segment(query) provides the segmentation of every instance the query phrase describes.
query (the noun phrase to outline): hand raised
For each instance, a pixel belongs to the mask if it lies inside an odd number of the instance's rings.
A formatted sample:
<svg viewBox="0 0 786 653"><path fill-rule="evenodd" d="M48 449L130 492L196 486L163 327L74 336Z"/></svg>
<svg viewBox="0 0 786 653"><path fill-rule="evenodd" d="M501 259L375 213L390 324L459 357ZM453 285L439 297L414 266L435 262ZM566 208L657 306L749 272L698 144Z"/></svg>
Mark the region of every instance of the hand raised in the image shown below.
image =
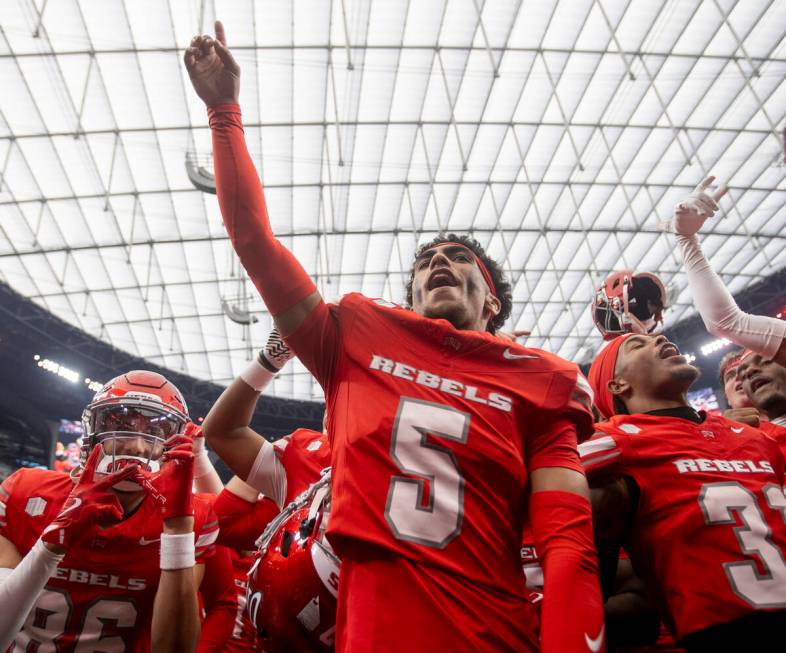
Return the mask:
<svg viewBox="0 0 786 653"><path fill-rule="evenodd" d="M687 198L676 207L671 225L673 231L682 236L692 236L697 233L706 220L714 215L719 208L717 203L728 191L728 187L722 186L711 196L705 192L715 180L715 176L709 176L702 181Z"/></svg>
<svg viewBox="0 0 786 653"><path fill-rule="evenodd" d="M193 515L193 492L192 488L194 463L193 444L191 437L181 434L170 437L165 444L165 452L162 457L164 463L160 471L152 474L139 470L138 481L145 489L153 500L159 505L164 520Z"/></svg>
<svg viewBox="0 0 786 653"><path fill-rule="evenodd" d="M116 472L102 476L96 483L95 478L95 469L100 459L104 454L101 446L97 445L92 451L76 484L63 505L60 513L44 530L40 538L55 550L67 549L76 544L90 534L94 526L100 522L116 522L122 519L123 513L120 503L111 488L122 481L135 475L138 469L138 465L129 465Z"/></svg>
<svg viewBox="0 0 786 653"><path fill-rule="evenodd" d="M238 103L240 68L226 45L226 38L223 25L220 21L216 21L215 26L216 38L205 35L195 36L184 54L184 62L194 89L207 106L214 106L224 103Z"/></svg>

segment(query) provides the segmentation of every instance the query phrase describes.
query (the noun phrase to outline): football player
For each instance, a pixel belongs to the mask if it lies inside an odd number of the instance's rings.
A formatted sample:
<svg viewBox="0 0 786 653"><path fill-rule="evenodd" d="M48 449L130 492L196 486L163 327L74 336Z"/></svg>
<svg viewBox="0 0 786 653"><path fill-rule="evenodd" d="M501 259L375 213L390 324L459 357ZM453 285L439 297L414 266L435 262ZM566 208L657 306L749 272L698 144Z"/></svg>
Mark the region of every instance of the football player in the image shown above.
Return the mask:
<svg viewBox="0 0 786 653"><path fill-rule="evenodd" d="M773 317L745 313L738 306L720 278L712 269L700 246L697 233L706 220L714 215L719 208L717 203L729 189L722 186L711 196L706 193L716 178L710 176L703 180L689 197L677 206L669 228L677 234L676 240L682 255L689 285L697 308L709 332L719 338L724 338L761 355L765 358L786 366L786 321Z"/></svg>
<svg viewBox="0 0 786 653"><path fill-rule="evenodd" d="M238 99L240 69L227 47L222 24L216 22L216 38L196 36L183 55L195 91L208 106L219 204L232 244L289 345L325 390L331 451L333 495L327 536L342 561L336 645L338 651L527 651L536 649L533 609L526 596L520 560L522 527L529 520L544 569L541 638L543 652L600 651L604 646L603 619L586 481L575 444L591 432L590 396L576 366L546 352L526 348L494 335L511 311L511 290L498 265L470 237L440 237L418 249L411 272L407 309L351 294L329 307L295 257L273 236L262 189L244 140Z"/></svg>
<svg viewBox="0 0 786 653"><path fill-rule="evenodd" d="M737 373L742 358L743 350L726 353L719 364L719 381L727 401L728 408L724 413L725 417L732 420L742 422L754 427L759 428L761 416L758 409L754 408L744 389L741 377Z"/></svg>
<svg viewBox="0 0 786 653"><path fill-rule="evenodd" d="M659 334L663 329L663 312L667 303L667 293L660 278L652 273L624 270L610 274L596 291L594 301L591 309L593 321L605 340L610 340L623 333L641 333L653 335Z"/></svg>
<svg viewBox="0 0 786 653"><path fill-rule="evenodd" d="M609 420L596 425L596 435L579 447L591 482L598 494L596 519L599 551L616 553L623 542L636 572L654 594L662 618L676 638L690 653L751 650L763 651L786 630L786 504L783 456L774 441L756 429L718 416L695 412L686 401L686 392L699 373L664 336L626 334L610 342L594 360L589 374L599 412Z"/></svg>
<svg viewBox="0 0 786 653"><path fill-rule="evenodd" d="M737 370L737 374L742 383L744 390L752 403L754 408L768 419L759 421L758 428L771 437L777 442L786 456L786 368L772 360L747 350L741 357Z"/></svg>
<svg viewBox="0 0 786 653"><path fill-rule="evenodd" d="M200 633L196 590L202 577L203 562L212 555L218 526L208 504L192 494L193 457L191 440L182 434L188 420L186 405L178 389L158 373L133 371L114 378L99 391L83 413L85 441L82 473L73 476L41 469L20 469L3 482L0 498L0 650L11 644L25 651L120 650L193 651Z"/></svg>

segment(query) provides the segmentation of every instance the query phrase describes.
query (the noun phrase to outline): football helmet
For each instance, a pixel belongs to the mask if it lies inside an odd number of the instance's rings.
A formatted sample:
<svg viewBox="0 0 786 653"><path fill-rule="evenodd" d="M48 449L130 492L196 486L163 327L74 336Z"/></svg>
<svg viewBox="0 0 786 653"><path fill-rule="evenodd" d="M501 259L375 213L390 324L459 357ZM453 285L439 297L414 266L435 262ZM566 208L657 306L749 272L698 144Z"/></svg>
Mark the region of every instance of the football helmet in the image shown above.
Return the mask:
<svg viewBox="0 0 786 653"><path fill-rule="evenodd" d="M105 454L96 467L96 474L109 474L132 463L140 465L145 471L154 472L159 470L165 442L169 437L182 432L189 420L187 407L180 391L162 375L148 371L135 370L117 376L102 387L83 411L82 420L84 435L81 457L82 465L90 452L100 444ZM126 480L114 487L121 491L137 491L142 488L134 481Z"/></svg>
<svg viewBox="0 0 786 653"><path fill-rule="evenodd" d="M653 335L663 331L663 311L668 302L665 286L655 274L644 272L635 272L631 270L617 271L608 276L596 291L594 301L591 308L593 321L605 340L610 340L625 333L636 333Z"/></svg>
<svg viewBox="0 0 786 653"><path fill-rule="evenodd" d="M302 653L326 653L333 650L340 562L324 536L329 514L330 490L330 468L323 471L323 477L290 503L267 527L257 542L258 548L256 559L249 572L247 591L247 611L262 640L262 648L269 653L297 652Z"/></svg>

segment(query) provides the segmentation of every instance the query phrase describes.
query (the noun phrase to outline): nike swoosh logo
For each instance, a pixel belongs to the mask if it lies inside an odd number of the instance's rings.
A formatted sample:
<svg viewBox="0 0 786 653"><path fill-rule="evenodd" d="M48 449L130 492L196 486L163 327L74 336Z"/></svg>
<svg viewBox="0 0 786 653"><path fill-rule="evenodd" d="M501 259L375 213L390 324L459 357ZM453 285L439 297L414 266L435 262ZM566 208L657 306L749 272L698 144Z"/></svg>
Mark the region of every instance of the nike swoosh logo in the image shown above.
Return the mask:
<svg viewBox="0 0 786 653"><path fill-rule="evenodd" d="M731 427L731 430L736 433L741 433L744 429L744 427L740 428L737 428Z"/></svg>
<svg viewBox="0 0 786 653"><path fill-rule="evenodd" d="M585 640L588 647L593 653L598 653L601 649L603 641L605 629L605 623L601 628L601 629L597 637L593 639L589 637L589 635L585 632Z"/></svg>
<svg viewBox="0 0 786 653"><path fill-rule="evenodd" d="M139 544L143 546L155 543L160 541L160 538L152 539L146 539L142 536L139 540Z"/></svg>
<svg viewBox="0 0 786 653"><path fill-rule="evenodd" d="M61 511L60 516L64 515L73 510L79 507L82 503L82 499L78 497L74 497L74 502L72 505L65 509Z"/></svg>
<svg viewBox="0 0 786 653"><path fill-rule="evenodd" d="M506 348L503 353L503 357L508 360L525 359L536 359L540 357L534 355L520 354L516 354L511 351L510 348Z"/></svg>

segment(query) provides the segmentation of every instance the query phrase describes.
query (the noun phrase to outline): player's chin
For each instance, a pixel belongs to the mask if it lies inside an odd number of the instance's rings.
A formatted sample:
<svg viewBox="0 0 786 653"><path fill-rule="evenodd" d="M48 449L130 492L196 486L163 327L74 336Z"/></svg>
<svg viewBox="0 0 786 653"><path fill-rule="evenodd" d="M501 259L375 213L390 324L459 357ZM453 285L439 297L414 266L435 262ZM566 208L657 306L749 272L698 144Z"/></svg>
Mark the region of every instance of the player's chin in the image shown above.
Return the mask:
<svg viewBox="0 0 786 653"><path fill-rule="evenodd" d="M676 382L692 382L696 380L700 374L700 370L687 362L682 355L663 360L664 364L668 366L668 375Z"/></svg>

